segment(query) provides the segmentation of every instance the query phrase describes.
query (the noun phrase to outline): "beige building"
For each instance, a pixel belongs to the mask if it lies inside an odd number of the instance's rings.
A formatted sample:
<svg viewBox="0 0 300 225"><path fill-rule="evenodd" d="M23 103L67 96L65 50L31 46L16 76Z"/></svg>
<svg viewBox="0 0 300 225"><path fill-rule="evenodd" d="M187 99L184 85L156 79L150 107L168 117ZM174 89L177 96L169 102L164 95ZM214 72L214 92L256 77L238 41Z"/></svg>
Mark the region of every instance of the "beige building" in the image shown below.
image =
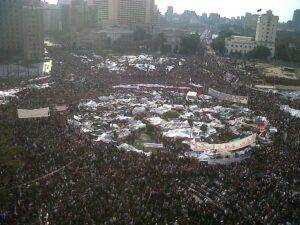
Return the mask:
<svg viewBox="0 0 300 225"><path fill-rule="evenodd" d="M132 29L139 27L151 32L155 31L158 27L159 23L159 12L154 0L89 0L87 4L94 5L98 8L99 16L99 20L101 24L104 28L111 26L121 26L128 27Z"/></svg>
<svg viewBox="0 0 300 225"><path fill-rule="evenodd" d="M247 54L247 53L251 51L256 47L256 43L253 37L237 36L230 36L232 37L226 38L225 42L225 46L228 54L235 53Z"/></svg>
<svg viewBox="0 0 300 225"><path fill-rule="evenodd" d="M268 10L266 14L262 14L259 18L258 17L255 40L253 37L237 36L232 36L225 39L225 46L228 54L235 53L247 54L249 52L254 48L258 46L263 46L268 47L271 53L271 57L274 57L275 53L275 45L277 29L279 17L272 14L272 11Z"/></svg>
<svg viewBox="0 0 300 225"><path fill-rule="evenodd" d="M271 10L270 10L265 14L261 15L258 20L257 25L255 41L256 41L258 45L264 46L270 49L271 53L271 56L274 57L275 53L275 45L277 30L279 17L273 15Z"/></svg>

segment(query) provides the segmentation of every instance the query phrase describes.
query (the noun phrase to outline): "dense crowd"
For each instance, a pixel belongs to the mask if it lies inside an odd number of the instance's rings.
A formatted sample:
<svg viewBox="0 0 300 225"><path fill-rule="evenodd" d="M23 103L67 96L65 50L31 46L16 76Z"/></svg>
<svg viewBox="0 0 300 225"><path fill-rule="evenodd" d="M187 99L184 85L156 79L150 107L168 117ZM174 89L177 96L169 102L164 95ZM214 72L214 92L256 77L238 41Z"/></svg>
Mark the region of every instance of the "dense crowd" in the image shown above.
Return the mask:
<svg viewBox="0 0 300 225"><path fill-rule="evenodd" d="M0 166L1 177L6 177L5 181L1 182L0 195L0 224L173 224L300 224L299 195L299 172L300 120L280 111L281 100L277 94L259 92L239 82L244 77L235 62L210 54L186 57L186 62L181 66L177 66L169 73L163 73L165 65L161 65L157 72L146 73L131 67L122 74L109 73L104 70L92 71L93 62L84 64L70 54L58 50L51 53L54 61L50 80L55 83L52 88L37 90L25 90L19 93L17 98L0 108L1 118L0 123L12 131L9 146L22 146L23 154L15 159L21 161L23 165L14 170L10 165ZM250 96L249 108L259 115L267 116L278 131L273 143L266 146L255 148L251 157L241 162L228 165L209 165L191 158L180 158L170 149L153 154L149 157L137 153L121 151L114 146L101 145L91 141L91 137L80 132L67 124L67 115L57 114L46 119L20 120L16 118L15 108L20 107L41 107L64 103L69 105L69 114L76 108L77 103L82 99L93 98L110 92L111 85L123 83L154 83L181 85L192 81L230 94ZM228 73L235 78L234 82L224 79Z"/></svg>

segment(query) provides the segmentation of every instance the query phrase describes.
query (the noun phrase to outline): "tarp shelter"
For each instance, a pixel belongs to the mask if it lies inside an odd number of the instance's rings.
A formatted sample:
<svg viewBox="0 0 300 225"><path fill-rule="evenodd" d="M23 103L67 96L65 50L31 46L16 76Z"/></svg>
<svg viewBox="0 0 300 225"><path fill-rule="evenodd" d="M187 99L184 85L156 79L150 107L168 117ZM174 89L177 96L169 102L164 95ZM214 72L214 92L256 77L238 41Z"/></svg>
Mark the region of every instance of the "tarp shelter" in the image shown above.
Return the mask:
<svg viewBox="0 0 300 225"><path fill-rule="evenodd" d="M20 109L16 110L18 111L18 118L38 118L49 117L49 107L45 108L43 108L30 110L26 109Z"/></svg>
<svg viewBox="0 0 300 225"><path fill-rule="evenodd" d="M189 101L196 101L197 99L198 93L197 92L189 91L186 96L186 100Z"/></svg>
<svg viewBox="0 0 300 225"><path fill-rule="evenodd" d="M286 112L290 114L291 116L300 118L300 110L297 110L292 108L287 105L282 105L280 108L281 110Z"/></svg>

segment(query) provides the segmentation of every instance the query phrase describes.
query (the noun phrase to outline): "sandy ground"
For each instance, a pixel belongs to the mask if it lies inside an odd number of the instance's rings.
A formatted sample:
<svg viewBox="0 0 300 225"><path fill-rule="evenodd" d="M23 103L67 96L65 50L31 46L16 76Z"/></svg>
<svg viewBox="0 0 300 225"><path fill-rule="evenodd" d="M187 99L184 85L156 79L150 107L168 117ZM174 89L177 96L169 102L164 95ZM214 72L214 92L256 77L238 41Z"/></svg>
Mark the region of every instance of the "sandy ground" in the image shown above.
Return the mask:
<svg viewBox="0 0 300 225"><path fill-rule="evenodd" d="M297 70L294 72L285 71L284 68L284 66L276 66L271 64L265 63L255 63L256 67L263 70L263 74L266 76L270 76L281 77L289 79L295 79L293 80L300 79L300 68L290 67L288 68L293 68Z"/></svg>

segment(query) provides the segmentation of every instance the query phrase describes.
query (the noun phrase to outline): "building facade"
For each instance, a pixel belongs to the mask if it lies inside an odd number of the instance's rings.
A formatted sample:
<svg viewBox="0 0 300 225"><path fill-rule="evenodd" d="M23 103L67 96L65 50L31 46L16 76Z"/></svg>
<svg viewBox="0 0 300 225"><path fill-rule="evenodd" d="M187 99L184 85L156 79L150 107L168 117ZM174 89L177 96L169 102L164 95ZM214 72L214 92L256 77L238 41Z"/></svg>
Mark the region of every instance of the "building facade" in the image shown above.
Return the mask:
<svg viewBox="0 0 300 225"><path fill-rule="evenodd" d="M293 18L293 22L292 20L293 25L296 30L300 30L300 9L298 9L294 11Z"/></svg>
<svg viewBox="0 0 300 225"><path fill-rule="evenodd" d="M43 44L44 40L43 31L43 20L41 4L39 0L0 0L0 52L17 56L22 56L25 60L30 61L38 61L42 60L44 51Z"/></svg>
<svg viewBox="0 0 300 225"><path fill-rule="evenodd" d="M255 40L259 46L264 46L270 49L271 53L271 56L274 57L275 53L275 45L277 30L279 18L278 16L274 16L271 10L268 10L266 14L262 14L259 18L257 24Z"/></svg>
<svg viewBox="0 0 300 225"><path fill-rule="evenodd" d="M254 38L253 37L237 36L232 36L230 37L225 39L225 46L227 50L227 53L230 54L235 53L246 54L253 50L256 46L256 43Z"/></svg>
<svg viewBox="0 0 300 225"><path fill-rule="evenodd" d="M41 6L38 4L29 4L23 6L23 33L22 31L23 39L23 44L24 56L25 60L31 61L31 60L35 61L39 61L43 58L44 52L44 40L43 19L43 15Z"/></svg>
<svg viewBox="0 0 300 225"><path fill-rule="evenodd" d="M159 22L159 12L154 0L90 0L87 4L92 4L99 9L98 14L101 25L105 28L111 26L122 26L134 29L137 27L139 27L151 32L158 28Z"/></svg>
<svg viewBox="0 0 300 225"><path fill-rule="evenodd" d="M21 54L23 45L22 41L22 37L18 34L22 34L22 26L20 26L20 24L22 20L22 11L23 5L21 0L15 0L13 1L7 0L3 1L0 1L0 19L1 17L0 24L0 51L2 52L16 54Z"/></svg>
<svg viewBox="0 0 300 225"><path fill-rule="evenodd" d="M257 26L257 23L259 15L257 14L246 13L244 19L244 29L251 29L255 30Z"/></svg>
<svg viewBox="0 0 300 225"><path fill-rule="evenodd" d="M61 18L60 9L58 5L46 4L48 3L44 4L43 5L43 20L44 32L49 33L53 33L60 32L62 28L61 27Z"/></svg>

